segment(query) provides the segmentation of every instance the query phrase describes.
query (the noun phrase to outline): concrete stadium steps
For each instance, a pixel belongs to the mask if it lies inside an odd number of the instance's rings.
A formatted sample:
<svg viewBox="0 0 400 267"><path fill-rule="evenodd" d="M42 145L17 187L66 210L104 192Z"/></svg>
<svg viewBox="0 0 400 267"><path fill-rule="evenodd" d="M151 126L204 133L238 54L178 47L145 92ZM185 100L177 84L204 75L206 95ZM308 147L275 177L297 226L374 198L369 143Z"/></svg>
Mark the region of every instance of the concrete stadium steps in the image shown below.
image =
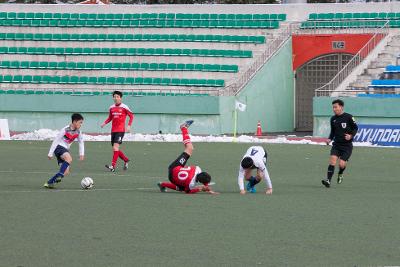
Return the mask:
<svg viewBox="0 0 400 267"><path fill-rule="evenodd" d="M104 47L113 48L170 48L193 49L210 49L233 50L254 50L252 52L263 51L266 46L265 44L261 44L241 43L220 43L198 42L93 42L85 41L87 42L65 41L23 41L1 40L1 46L18 47L33 47L37 46L42 47L83 47L100 48Z"/></svg>
<svg viewBox="0 0 400 267"><path fill-rule="evenodd" d="M72 33L81 34L150 34L209 34L232 35L262 35L267 36L273 32L280 29L252 29L210 28L139 28L72 28L50 27L1 27L0 25L1 32L30 33L67 33L74 34Z"/></svg>
<svg viewBox="0 0 400 267"><path fill-rule="evenodd" d="M237 73L209 72L187 71L136 71L114 70L61 70L39 69L0 69L0 75L31 75L70 76L92 76L99 77L97 76L130 77L149 77L172 78L204 79L224 79L226 82L235 77Z"/></svg>
<svg viewBox="0 0 400 267"><path fill-rule="evenodd" d="M396 65L397 57L400 53L400 31L396 30L394 35L391 40L385 47L383 51L373 60L361 75L359 75L355 81L351 83L347 89L361 89L368 90L368 85L370 85L373 79L378 79L382 75L384 71L386 66L391 65Z"/></svg>
<svg viewBox="0 0 400 267"><path fill-rule="evenodd" d="M76 85L70 84L68 85L62 84L12 84L14 83L8 84L0 83L0 89L5 90L56 90L63 91L67 90L76 91L99 91L104 90L108 91L119 90L139 90L161 92L166 91L166 92L170 91L188 93L194 93L205 94L218 95L220 90L224 88L201 87L177 86L167 86L145 85L98 85L80 84Z"/></svg>
<svg viewBox="0 0 400 267"><path fill-rule="evenodd" d="M22 61L61 61L88 62L136 62L143 63L141 62L169 63L174 63L197 64L218 64L239 65L239 72L243 71L244 68L253 62L254 58L240 58L198 57L174 56L90 56L70 55L66 56L50 55L34 55L12 54L5 54L1 56L1 60L7 60L11 61L15 60Z"/></svg>

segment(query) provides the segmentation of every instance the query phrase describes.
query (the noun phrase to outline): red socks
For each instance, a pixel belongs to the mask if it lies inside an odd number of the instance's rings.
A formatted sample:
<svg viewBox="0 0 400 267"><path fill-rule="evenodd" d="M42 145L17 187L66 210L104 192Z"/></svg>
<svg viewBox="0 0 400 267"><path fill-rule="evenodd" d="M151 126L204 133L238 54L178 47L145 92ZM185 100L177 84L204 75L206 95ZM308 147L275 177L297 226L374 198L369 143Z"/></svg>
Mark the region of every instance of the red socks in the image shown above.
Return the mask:
<svg viewBox="0 0 400 267"><path fill-rule="evenodd" d="M183 141L183 144L186 144L191 143L190 137L188 131L189 130L185 127L181 128L181 129Z"/></svg>
<svg viewBox="0 0 400 267"><path fill-rule="evenodd" d="M112 165L115 169L115 166L119 156L119 151L113 151Z"/></svg>
<svg viewBox="0 0 400 267"><path fill-rule="evenodd" d="M161 185L161 187L165 187L173 190L177 190L177 186L171 183L166 182L162 182Z"/></svg>
<svg viewBox="0 0 400 267"><path fill-rule="evenodd" d="M129 161L129 160L121 150L119 150L119 157L125 162Z"/></svg>
<svg viewBox="0 0 400 267"><path fill-rule="evenodd" d="M112 165L115 169L116 162L117 164L118 157L122 159L124 162L128 162L129 160L121 150L117 151L113 151Z"/></svg>

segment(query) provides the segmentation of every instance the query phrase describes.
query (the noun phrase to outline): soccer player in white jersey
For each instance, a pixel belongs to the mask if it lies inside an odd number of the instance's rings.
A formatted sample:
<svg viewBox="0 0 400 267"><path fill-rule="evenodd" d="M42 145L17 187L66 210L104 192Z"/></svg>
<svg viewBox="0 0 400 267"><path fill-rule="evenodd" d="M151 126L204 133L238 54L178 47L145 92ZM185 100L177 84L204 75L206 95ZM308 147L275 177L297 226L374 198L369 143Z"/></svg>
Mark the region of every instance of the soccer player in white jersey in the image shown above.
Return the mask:
<svg viewBox="0 0 400 267"><path fill-rule="evenodd" d="M238 177L238 182L240 190L240 194L245 194L246 192L244 187L244 183L243 179L249 182L246 187L247 191L252 193L256 193L255 185L259 183L263 178L265 182L267 187L264 192L269 195L273 192L271 179L270 178L267 168L266 169L267 154L263 147L259 146L251 146L246 152L241 161ZM252 176L253 170L256 170L256 176Z"/></svg>
<svg viewBox="0 0 400 267"><path fill-rule="evenodd" d="M54 184L61 182L63 177L69 174L69 168L72 161L72 157L69 151L70 145L76 138L79 142L79 150L80 160L84 160L84 143L82 134L80 130L83 122L83 115L76 113L71 116L72 123L68 125L61 129L59 133L54 140L50 148L48 155L50 161L54 155L56 156L60 170L51 178L44 184L44 188L54 188Z"/></svg>

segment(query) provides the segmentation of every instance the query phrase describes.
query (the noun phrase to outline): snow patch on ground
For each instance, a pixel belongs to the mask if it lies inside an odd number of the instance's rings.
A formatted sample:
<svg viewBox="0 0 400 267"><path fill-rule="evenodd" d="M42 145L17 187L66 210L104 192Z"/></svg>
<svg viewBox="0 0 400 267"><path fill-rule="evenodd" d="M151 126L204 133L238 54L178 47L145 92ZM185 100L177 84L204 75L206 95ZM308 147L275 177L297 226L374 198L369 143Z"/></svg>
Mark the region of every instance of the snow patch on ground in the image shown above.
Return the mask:
<svg viewBox="0 0 400 267"><path fill-rule="evenodd" d="M192 135L191 138L193 142L226 142L249 143L263 143L286 144L302 144L321 145L325 145L325 143L321 142L321 138L316 138L314 141L313 138L296 138L296 140L292 140L293 136L281 136L264 138L260 138L244 135L239 136L236 138L229 136L221 135L223 136L200 136ZM124 141L149 142L181 142L182 138L181 135L175 134L138 134L140 133L131 134L127 133L124 138ZM44 129L40 129L33 132L22 133L13 135L10 140L53 140L59 132L58 130ZM84 134L84 141L110 141L110 135L90 135ZM365 147L377 147L379 146L369 143L354 143L354 146Z"/></svg>

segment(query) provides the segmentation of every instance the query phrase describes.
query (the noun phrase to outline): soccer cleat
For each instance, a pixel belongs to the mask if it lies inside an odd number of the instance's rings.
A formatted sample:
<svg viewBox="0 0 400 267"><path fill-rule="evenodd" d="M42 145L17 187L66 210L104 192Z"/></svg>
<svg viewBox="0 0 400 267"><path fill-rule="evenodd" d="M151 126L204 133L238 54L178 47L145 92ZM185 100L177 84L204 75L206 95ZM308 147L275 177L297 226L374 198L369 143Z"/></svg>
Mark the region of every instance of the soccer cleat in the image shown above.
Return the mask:
<svg viewBox="0 0 400 267"><path fill-rule="evenodd" d="M193 125L194 120L189 120L185 121L182 125L181 123L180 128L189 128L192 123Z"/></svg>
<svg viewBox="0 0 400 267"><path fill-rule="evenodd" d="M63 180L62 179L61 177L57 177L55 181L55 183L59 183Z"/></svg>
<svg viewBox="0 0 400 267"><path fill-rule="evenodd" d="M337 183L340 184L343 182L343 174L338 174Z"/></svg>
<svg viewBox="0 0 400 267"><path fill-rule="evenodd" d="M115 172L115 168L111 165L112 166L108 165L105 165L105 166L109 171L114 172Z"/></svg>
<svg viewBox="0 0 400 267"><path fill-rule="evenodd" d="M250 182L248 182L246 186L246 190L249 192L250 192L252 187L251 186Z"/></svg>
<svg viewBox="0 0 400 267"><path fill-rule="evenodd" d="M328 179L325 179L321 181L324 186L328 188L329 188L331 183L330 182Z"/></svg>
<svg viewBox="0 0 400 267"><path fill-rule="evenodd" d="M50 189L54 189L54 183L50 183L50 185L47 181L44 185L45 188Z"/></svg>
<svg viewBox="0 0 400 267"><path fill-rule="evenodd" d="M256 191L255 186L251 186L251 184L249 181L246 186L246 190L250 193L256 193Z"/></svg>
<svg viewBox="0 0 400 267"><path fill-rule="evenodd" d="M127 162L124 162L123 170L125 171L128 170L129 165L128 167L129 163L129 161L125 161Z"/></svg>
<svg viewBox="0 0 400 267"><path fill-rule="evenodd" d="M158 182L157 185L159 188L161 193L162 191L163 193L166 192L166 188L162 186L161 187L161 182Z"/></svg>

